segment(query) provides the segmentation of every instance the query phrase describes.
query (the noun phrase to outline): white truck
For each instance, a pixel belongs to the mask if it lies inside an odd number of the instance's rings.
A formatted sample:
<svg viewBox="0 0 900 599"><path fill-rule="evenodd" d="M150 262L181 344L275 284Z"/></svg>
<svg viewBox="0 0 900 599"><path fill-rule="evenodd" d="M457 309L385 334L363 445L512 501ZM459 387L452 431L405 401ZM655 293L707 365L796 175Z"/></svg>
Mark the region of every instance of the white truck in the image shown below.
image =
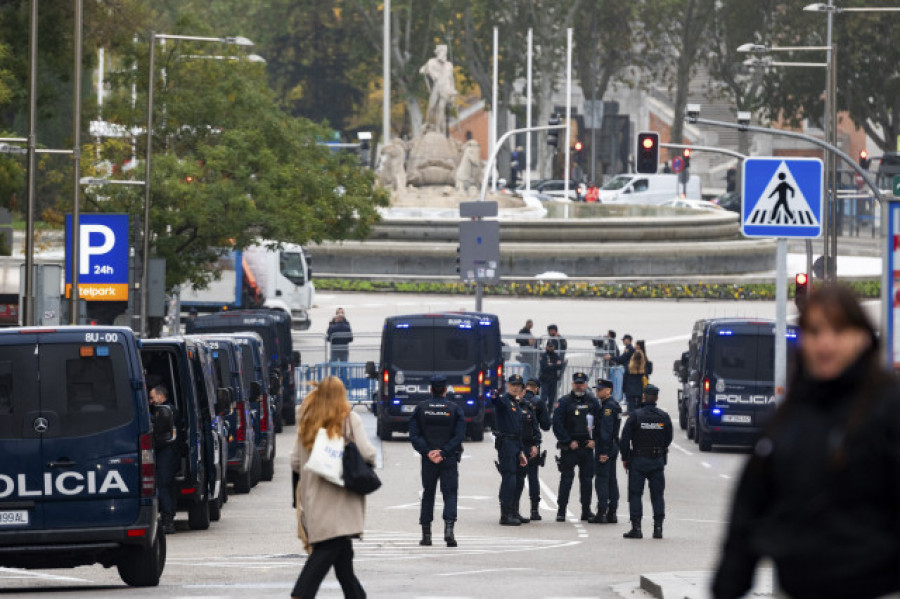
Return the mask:
<svg viewBox="0 0 900 599"><path fill-rule="evenodd" d="M614 177L599 190L599 199L600 203L659 205L679 197L682 191L682 185L677 174L621 174ZM688 182L685 198L702 200L700 177L696 175L690 175Z"/></svg>
<svg viewBox="0 0 900 599"><path fill-rule="evenodd" d="M195 310L199 312L220 311L224 309L236 309L265 308L283 311L291 315L293 328L305 330L310 326L309 312L314 300L315 288L313 283L309 256L303 247L295 244L258 240L256 244L241 251L232 250L223 255L213 267L221 273L221 277L211 282L206 289L196 289L190 286L183 287L181 293L181 310Z"/></svg>

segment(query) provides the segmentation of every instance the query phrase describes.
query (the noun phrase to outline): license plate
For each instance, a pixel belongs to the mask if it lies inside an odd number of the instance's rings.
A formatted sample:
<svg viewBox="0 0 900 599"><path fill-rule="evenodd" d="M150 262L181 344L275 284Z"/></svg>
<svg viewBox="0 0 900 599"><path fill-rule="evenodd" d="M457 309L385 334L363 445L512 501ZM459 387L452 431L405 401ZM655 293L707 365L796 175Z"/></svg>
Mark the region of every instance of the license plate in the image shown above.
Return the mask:
<svg viewBox="0 0 900 599"><path fill-rule="evenodd" d="M416 407L415 405L402 405L400 410L404 413L413 413Z"/></svg>
<svg viewBox="0 0 900 599"><path fill-rule="evenodd" d="M14 511L0 511L0 526L23 526L29 524L29 512L26 510L16 510Z"/></svg>
<svg viewBox="0 0 900 599"><path fill-rule="evenodd" d="M751 416L747 415L723 415L723 422L726 423L751 424L752 420Z"/></svg>

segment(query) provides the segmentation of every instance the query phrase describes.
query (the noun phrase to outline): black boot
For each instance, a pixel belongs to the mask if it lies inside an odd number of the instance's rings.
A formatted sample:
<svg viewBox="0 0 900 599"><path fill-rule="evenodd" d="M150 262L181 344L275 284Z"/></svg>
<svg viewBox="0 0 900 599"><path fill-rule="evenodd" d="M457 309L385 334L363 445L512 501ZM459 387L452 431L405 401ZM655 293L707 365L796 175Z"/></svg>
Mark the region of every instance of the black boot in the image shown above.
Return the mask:
<svg viewBox="0 0 900 599"><path fill-rule="evenodd" d="M556 518L556 522L566 522L566 505L560 505L558 509Z"/></svg>
<svg viewBox="0 0 900 599"><path fill-rule="evenodd" d="M641 529L641 524L640 520L632 520L632 528L630 531L623 534L623 538L636 539L642 539L643 537Z"/></svg>
<svg viewBox="0 0 900 599"><path fill-rule="evenodd" d="M539 512L539 502L533 501L531 502L531 506L530 521L538 521L543 520Z"/></svg>
<svg viewBox="0 0 900 599"><path fill-rule="evenodd" d="M457 547L457 543L455 539L454 532L454 522L447 520L445 523L444 539L448 547Z"/></svg>
<svg viewBox="0 0 900 599"><path fill-rule="evenodd" d="M517 503L513 509L513 513L515 517L519 519L522 524L526 524L530 522L529 518L523 516L519 511L519 510Z"/></svg>
<svg viewBox="0 0 900 599"><path fill-rule="evenodd" d="M174 524L174 516L171 514L162 514L161 519L161 527L163 532L168 535L177 533Z"/></svg>
<svg viewBox="0 0 900 599"><path fill-rule="evenodd" d="M653 538L656 539L663 539L663 519L658 519L654 521Z"/></svg>
<svg viewBox="0 0 900 599"><path fill-rule="evenodd" d="M610 507L606 512L606 522L612 524L618 523L616 511L617 511L617 507Z"/></svg>
<svg viewBox="0 0 900 599"><path fill-rule="evenodd" d="M588 520L589 523L596 524L601 524L607 522L606 512L603 511L599 509L596 515Z"/></svg>
<svg viewBox="0 0 900 599"><path fill-rule="evenodd" d="M585 521L589 521L596 516L591 511L589 506L587 507L582 507L581 515L580 520Z"/></svg>
<svg viewBox="0 0 900 599"><path fill-rule="evenodd" d="M517 526L521 525L521 521L515 516L513 509L507 506L501 508L501 514L500 525L507 526Z"/></svg>
<svg viewBox="0 0 900 599"><path fill-rule="evenodd" d="M422 538L419 544L422 546L432 546L432 537L431 528L430 524L428 525L422 525Z"/></svg>

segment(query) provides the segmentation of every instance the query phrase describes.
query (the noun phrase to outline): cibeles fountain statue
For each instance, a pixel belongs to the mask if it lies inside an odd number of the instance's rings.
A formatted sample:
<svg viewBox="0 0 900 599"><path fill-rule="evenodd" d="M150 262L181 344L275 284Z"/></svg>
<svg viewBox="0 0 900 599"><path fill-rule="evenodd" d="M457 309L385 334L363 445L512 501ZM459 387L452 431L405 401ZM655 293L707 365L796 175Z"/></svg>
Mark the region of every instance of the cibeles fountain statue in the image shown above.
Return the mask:
<svg viewBox="0 0 900 599"><path fill-rule="evenodd" d="M477 141L470 139L462 143L448 136L447 110L454 102L458 94L456 89L453 64L447 59L447 45L437 45L434 56L419 71L425 77L430 93L429 101L424 124L419 134L408 142L395 138L382 148L379 176L382 183L400 193L407 191L407 186L415 188L436 187L452 187L462 195L480 183L483 168L480 156L480 147Z"/></svg>

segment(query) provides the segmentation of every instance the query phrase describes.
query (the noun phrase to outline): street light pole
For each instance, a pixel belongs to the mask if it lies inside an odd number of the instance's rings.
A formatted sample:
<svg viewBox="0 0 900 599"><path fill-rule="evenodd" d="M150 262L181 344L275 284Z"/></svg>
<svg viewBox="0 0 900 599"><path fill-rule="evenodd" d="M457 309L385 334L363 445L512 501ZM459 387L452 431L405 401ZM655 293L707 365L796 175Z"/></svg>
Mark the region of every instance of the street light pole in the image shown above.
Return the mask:
<svg viewBox="0 0 900 599"><path fill-rule="evenodd" d="M74 57L75 63L74 72L73 143L73 175L74 195L73 199L71 265L70 324L74 325L79 324L78 317L78 308L80 297L79 282L80 258L80 206L81 188L80 179L81 157L81 118L82 66L83 0L76 0L75 11Z"/></svg>
<svg viewBox="0 0 900 599"><path fill-rule="evenodd" d="M34 222L36 179L36 126L37 110L36 106L37 86L38 11L38 0L31 0L30 13L29 60L29 102L27 148L27 180L26 225L25 271L24 306L22 324L28 326L34 325Z"/></svg>

